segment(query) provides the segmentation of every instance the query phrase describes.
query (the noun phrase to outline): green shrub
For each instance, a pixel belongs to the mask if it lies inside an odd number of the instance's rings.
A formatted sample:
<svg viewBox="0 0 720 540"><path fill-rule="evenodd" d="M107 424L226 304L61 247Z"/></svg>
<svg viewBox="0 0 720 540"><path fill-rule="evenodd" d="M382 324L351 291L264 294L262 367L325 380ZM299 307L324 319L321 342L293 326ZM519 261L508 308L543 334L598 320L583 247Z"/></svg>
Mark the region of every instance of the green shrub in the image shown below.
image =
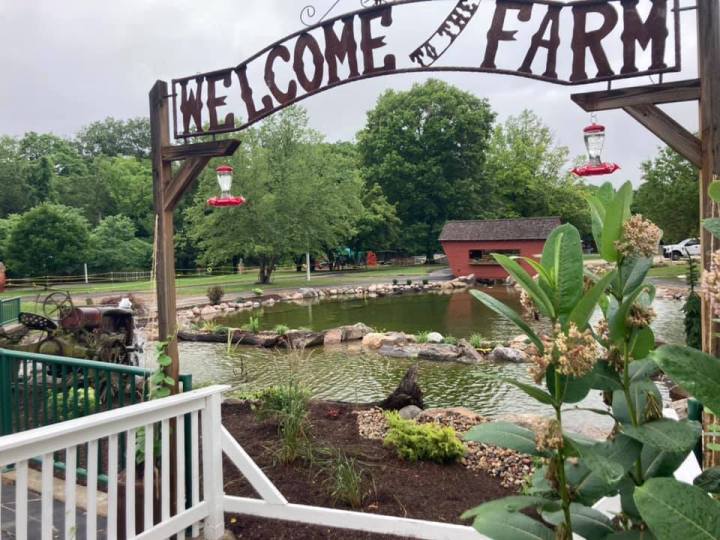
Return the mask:
<svg viewBox="0 0 720 540"><path fill-rule="evenodd" d="M341 453L336 456L331 465L330 494L336 503L340 502L349 506L354 509L359 509L362 505L364 497L363 488L363 474L355 458L348 457L347 455Z"/></svg>
<svg viewBox="0 0 720 540"><path fill-rule="evenodd" d="M48 412L51 417L55 401L57 407L55 414L58 420L69 420L85 416L86 410L90 413L95 412L96 402L95 392L93 388L70 388L67 392L67 396L62 392L58 392L54 399L52 390L48 392L47 403Z"/></svg>
<svg viewBox="0 0 720 540"><path fill-rule="evenodd" d="M406 279L406 284L407 286L411 286L412 284L412 280L408 279L407 281Z"/></svg>
<svg viewBox="0 0 720 540"><path fill-rule="evenodd" d="M392 282L393 285L398 285L398 281L397 279L393 279Z"/></svg>
<svg viewBox="0 0 720 540"><path fill-rule="evenodd" d="M428 285L429 283L429 279L425 278L421 280L423 285Z"/></svg>
<svg viewBox="0 0 720 540"><path fill-rule="evenodd" d="M204 321L200 327L200 329L202 332L214 334L215 333L219 330L220 326L219 324L213 321Z"/></svg>
<svg viewBox="0 0 720 540"><path fill-rule="evenodd" d="M255 295L256 296L261 296L265 293L264 292L262 288L255 288L251 290Z"/></svg>
<svg viewBox="0 0 720 540"><path fill-rule="evenodd" d="M223 287L219 286L212 286L207 289L207 297L212 305L216 305L220 304L225 294Z"/></svg>
<svg viewBox="0 0 720 540"><path fill-rule="evenodd" d="M255 411L260 419L274 419L278 424L278 432L281 438L281 446L277 453L281 463L292 463L303 455L308 453L310 446L307 434L308 430L308 419L310 393L297 383L292 381L284 385L268 388L260 393Z"/></svg>
<svg viewBox="0 0 720 540"><path fill-rule="evenodd" d="M418 333L415 337L416 337L416 342L420 344L423 344L428 342L428 337L430 333L429 331L423 331Z"/></svg>
<svg viewBox="0 0 720 540"><path fill-rule="evenodd" d="M273 331L277 334L283 336L288 333L291 329L286 325L280 324L275 327Z"/></svg>
<svg viewBox="0 0 720 540"><path fill-rule="evenodd" d="M465 447L452 428L439 426L434 424L419 424L413 421L402 419L397 412L388 412L386 416L389 429L384 441L384 445L394 447L401 458L410 461L430 461L438 463L452 463L465 456Z"/></svg>
<svg viewBox="0 0 720 540"><path fill-rule="evenodd" d="M476 349L480 349L482 348L485 341L482 335L477 333L471 335L468 341L471 346Z"/></svg>
<svg viewBox="0 0 720 540"><path fill-rule="evenodd" d="M457 345L458 341L459 340L455 337L451 336L446 336L444 339L444 343L450 345Z"/></svg>
<svg viewBox="0 0 720 540"><path fill-rule="evenodd" d="M250 316L247 324L243 326L243 330L252 333L258 333L260 330L261 322L259 317Z"/></svg>

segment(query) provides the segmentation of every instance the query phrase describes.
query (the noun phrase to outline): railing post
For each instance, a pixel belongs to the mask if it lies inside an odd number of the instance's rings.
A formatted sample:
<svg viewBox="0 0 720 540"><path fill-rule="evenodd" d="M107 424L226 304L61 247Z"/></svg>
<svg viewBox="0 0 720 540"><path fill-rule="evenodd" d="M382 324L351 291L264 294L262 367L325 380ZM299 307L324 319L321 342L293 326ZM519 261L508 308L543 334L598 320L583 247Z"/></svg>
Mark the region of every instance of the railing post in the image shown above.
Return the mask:
<svg viewBox="0 0 720 540"><path fill-rule="evenodd" d="M0 403L1 407L0 414L0 435L8 435L12 433L12 412L13 408L12 397L12 366L16 365L15 361L5 356L4 352L0 349Z"/></svg>
<svg viewBox="0 0 720 540"><path fill-rule="evenodd" d="M203 469L203 488L204 498L208 505L209 513L205 523L204 537L208 540L220 540L224 534L224 497L222 464L221 413L222 394L218 392L206 398L206 405L202 417L202 447Z"/></svg>

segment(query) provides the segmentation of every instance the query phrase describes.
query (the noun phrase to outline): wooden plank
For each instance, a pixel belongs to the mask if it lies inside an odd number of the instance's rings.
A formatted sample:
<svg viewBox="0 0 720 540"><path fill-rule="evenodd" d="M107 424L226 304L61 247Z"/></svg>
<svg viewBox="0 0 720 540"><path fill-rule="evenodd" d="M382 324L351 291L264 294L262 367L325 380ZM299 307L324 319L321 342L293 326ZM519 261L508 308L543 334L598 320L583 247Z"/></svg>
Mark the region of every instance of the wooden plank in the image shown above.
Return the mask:
<svg viewBox="0 0 720 540"><path fill-rule="evenodd" d="M330 527L429 540L490 540L471 527L459 525L397 517L294 504L278 505L255 499L225 496L224 507L226 512L244 514L265 518L304 523Z"/></svg>
<svg viewBox="0 0 720 540"><path fill-rule="evenodd" d="M571 99L587 112L610 110L638 105L671 103L698 100L700 99L700 79L693 79L667 83L620 89L572 94Z"/></svg>
<svg viewBox="0 0 720 540"><path fill-rule="evenodd" d="M170 517L170 428L169 420L165 419L161 423L160 443L161 453L161 521L167 521Z"/></svg>
<svg viewBox="0 0 720 540"><path fill-rule="evenodd" d="M237 441L231 435L226 428L222 427L222 448L224 452L231 461L238 469L262 499L271 504L287 504L287 501L277 488L252 459Z"/></svg>
<svg viewBox="0 0 720 540"><path fill-rule="evenodd" d="M53 536L53 483L54 461L53 454L46 454L42 456L41 505L41 511L42 527L41 536L42 540L52 540Z"/></svg>
<svg viewBox="0 0 720 540"><path fill-rule="evenodd" d="M176 497L176 514L179 514L186 509L186 497L185 474L186 469L185 446L185 418L181 416L176 418L175 422L177 433L177 440L180 444L177 444L176 471L177 488Z"/></svg>
<svg viewBox="0 0 720 540"><path fill-rule="evenodd" d="M674 150L694 164L699 169L702 165L702 150L700 140L655 105L646 104L623 107L624 110Z"/></svg>
<svg viewBox="0 0 720 540"><path fill-rule="evenodd" d="M154 436L154 424L150 424L145 427L145 442L144 451L145 455L143 480L144 484L144 530L151 528L154 522L153 505L154 469L153 465L154 461L154 446L153 442Z"/></svg>
<svg viewBox="0 0 720 540"><path fill-rule="evenodd" d="M195 507L200 504L200 493L199 480L200 476L199 465L199 413L196 411L191 413L191 482L192 506ZM195 538L199 536L199 523L195 522L192 526L191 536Z"/></svg>
<svg viewBox="0 0 720 540"><path fill-rule="evenodd" d="M117 433L109 436L108 451L108 487L107 498L108 502L107 519L107 534L108 538L117 538L118 506L118 471L119 465L118 460L119 458L118 437Z"/></svg>
<svg viewBox="0 0 720 540"><path fill-rule="evenodd" d="M175 146L167 145L162 147L162 159L165 161L178 161L200 157L209 159L217 157L221 157L232 156L241 143L238 139L228 139L226 140L216 141Z"/></svg>
<svg viewBox="0 0 720 540"><path fill-rule="evenodd" d="M97 498L98 476L98 440L93 440L88 443L87 448L87 508L86 506L87 514L86 534L88 540L95 540L97 537Z"/></svg>
<svg viewBox="0 0 720 540"><path fill-rule="evenodd" d="M126 499L125 510L126 514L125 519L125 531L128 538L134 537L136 533L135 497L136 459L136 429L127 431L126 448L126 474L125 495Z"/></svg>
<svg viewBox="0 0 720 540"><path fill-rule="evenodd" d="M186 510L167 521L162 522L136 536L134 540L154 540L160 538L167 538L186 529L191 526L195 527L197 523L205 518L208 513L208 506L206 502L203 502L198 505Z"/></svg>
<svg viewBox="0 0 720 540"><path fill-rule="evenodd" d="M76 501L77 479L77 450L74 445L66 450L65 491L65 538L73 538L76 532Z"/></svg>
<svg viewBox="0 0 720 540"><path fill-rule="evenodd" d="M28 508L28 461L24 460L16 463L16 488L15 501L16 511L15 516L16 520L15 527L15 535L18 540L27 540Z"/></svg>
<svg viewBox="0 0 720 540"><path fill-rule="evenodd" d="M224 493L223 486L222 449L221 432L222 426L221 409L222 397L219 393L206 398L207 406L203 409L201 426L202 432L202 453L203 461L202 468L204 501L208 504L209 513L204 525L204 535L206 540L220 540L224 534L224 514L223 501Z"/></svg>
<svg viewBox="0 0 720 540"><path fill-rule="evenodd" d="M165 211L173 211L186 191L191 187L208 164L210 158L204 157L197 157L186 160L181 170L176 173L169 184L165 189L164 198Z"/></svg>

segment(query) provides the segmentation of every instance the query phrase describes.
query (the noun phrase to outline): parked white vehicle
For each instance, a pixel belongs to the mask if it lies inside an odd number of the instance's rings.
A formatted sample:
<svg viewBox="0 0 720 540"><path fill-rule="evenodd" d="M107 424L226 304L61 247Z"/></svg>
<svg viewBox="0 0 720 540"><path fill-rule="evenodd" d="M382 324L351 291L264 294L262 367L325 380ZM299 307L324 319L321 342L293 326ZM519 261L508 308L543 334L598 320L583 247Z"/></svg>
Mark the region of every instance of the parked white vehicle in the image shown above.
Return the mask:
<svg viewBox="0 0 720 540"><path fill-rule="evenodd" d="M686 239L677 244L663 246L663 254L665 258L669 258L675 261L688 256L696 257L701 255L701 247L699 239L691 238L693 239Z"/></svg>

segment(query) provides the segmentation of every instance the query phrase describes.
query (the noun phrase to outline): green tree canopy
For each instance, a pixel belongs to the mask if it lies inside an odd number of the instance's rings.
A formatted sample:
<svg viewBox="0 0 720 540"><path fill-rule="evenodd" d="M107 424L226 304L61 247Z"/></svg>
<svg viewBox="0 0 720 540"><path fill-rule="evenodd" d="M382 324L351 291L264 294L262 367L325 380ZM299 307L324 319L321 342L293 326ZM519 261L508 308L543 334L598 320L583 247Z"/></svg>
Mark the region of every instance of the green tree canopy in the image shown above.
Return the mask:
<svg viewBox="0 0 720 540"><path fill-rule="evenodd" d="M89 266L92 271L100 272L150 270L153 249L152 243L136 238L136 230L132 220L124 215L105 217L90 235L90 249Z"/></svg>
<svg viewBox="0 0 720 540"><path fill-rule="evenodd" d="M266 120L260 128L246 131L241 149L228 161L235 169L234 192L243 194L249 200L244 207L218 210L208 210L205 200L219 193L214 172L209 169L202 177L194 205L187 211L191 224L191 236L201 250L203 263L212 265L234 263L239 257L252 258L260 264L259 282L268 283L275 265L283 259L304 251L320 253L326 245L337 245L354 235L356 222L362 214L361 193L362 181L351 157L333 145L322 144L321 136L309 128L305 109L293 107Z"/></svg>
<svg viewBox="0 0 720 540"><path fill-rule="evenodd" d="M77 143L84 155L94 157L102 155L108 157L130 156L138 158L149 158L151 145L150 136L150 124L148 118L135 118L124 121L109 117L102 121L95 122L83 128L77 135Z"/></svg>
<svg viewBox="0 0 720 540"><path fill-rule="evenodd" d="M664 148L654 160L645 161L642 165L644 181L636 193L634 210L657 224L664 232L663 240L667 243L675 243L690 237L697 237L699 233L699 171L694 165L669 148Z"/></svg>
<svg viewBox="0 0 720 540"><path fill-rule="evenodd" d="M77 210L63 206L45 203L36 207L21 216L12 229L7 246L7 265L9 273L14 276L67 275L79 273L88 255L89 231L87 221Z"/></svg>
<svg viewBox="0 0 720 540"><path fill-rule="evenodd" d="M398 216L402 223L401 245L411 252L427 254L429 261L439 247L438 240L439 234L446 220L482 217L491 211L483 197L487 193L490 179L485 173L485 157L494 117L488 102L438 80L430 80L405 92L388 91L379 98L376 107L368 113L367 125L357 136L364 176L370 185L379 185L390 203L396 207Z"/></svg>

